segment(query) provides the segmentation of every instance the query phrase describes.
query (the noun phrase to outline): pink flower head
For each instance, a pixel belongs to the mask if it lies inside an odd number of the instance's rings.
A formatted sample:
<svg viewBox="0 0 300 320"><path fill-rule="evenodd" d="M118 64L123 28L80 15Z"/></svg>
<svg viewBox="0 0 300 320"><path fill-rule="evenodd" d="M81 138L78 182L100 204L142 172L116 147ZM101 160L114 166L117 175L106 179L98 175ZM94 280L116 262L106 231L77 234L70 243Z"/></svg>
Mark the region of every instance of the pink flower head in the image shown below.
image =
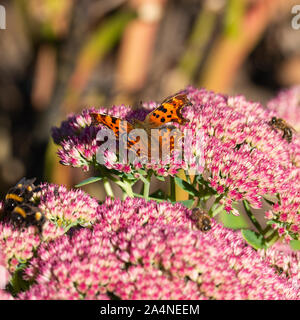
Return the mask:
<svg viewBox="0 0 300 320"><path fill-rule="evenodd" d="M18 229L14 228L12 225L0 223L0 249L4 253L5 266L10 272L14 272L20 263L24 263L32 258L34 251L40 243L40 238L36 233L36 229L33 227Z"/></svg>
<svg viewBox="0 0 300 320"><path fill-rule="evenodd" d="M147 202L141 199L133 199L127 198L124 202L108 199L100 206L99 223L94 224L92 229L85 228L77 231L70 237L64 235L51 242L41 244L36 257L32 259L30 265L25 271L27 278L34 279L35 283L28 291L20 294L19 299L105 299L109 298L134 299L299 299L299 291L293 287L289 280L278 275L258 253L246 244L240 235L219 225L212 221L212 229L206 233L201 232L191 218L191 211L181 206L164 203Z"/></svg>
<svg viewBox="0 0 300 320"><path fill-rule="evenodd" d="M41 185L41 191L39 194L39 207L46 216L46 218L55 224L59 228L63 229L61 234L66 231L71 227L77 226L82 226L86 227L91 226L91 224L95 222L97 215L98 205L98 201L79 189L73 190L67 190L66 187L46 183ZM49 237L47 232L51 234L50 225L49 228L44 228L43 232L45 237Z"/></svg>

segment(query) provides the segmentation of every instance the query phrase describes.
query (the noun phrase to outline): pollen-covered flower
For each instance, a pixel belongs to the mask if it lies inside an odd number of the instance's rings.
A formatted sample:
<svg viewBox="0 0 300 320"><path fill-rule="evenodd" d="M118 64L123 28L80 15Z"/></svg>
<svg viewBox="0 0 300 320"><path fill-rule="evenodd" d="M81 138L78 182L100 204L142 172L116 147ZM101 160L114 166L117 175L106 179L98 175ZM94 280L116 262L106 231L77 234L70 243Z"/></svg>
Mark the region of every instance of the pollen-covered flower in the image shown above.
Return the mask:
<svg viewBox="0 0 300 320"><path fill-rule="evenodd" d="M40 239L36 232L34 227L25 228L21 229L14 228L11 224L0 223L0 249L3 253L7 269L11 272L14 272L19 264L25 263L33 257L34 251L40 244Z"/></svg>
<svg viewBox="0 0 300 320"><path fill-rule="evenodd" d="M79 189L75 190L69 190L65 187L47 183L41 185L41 191L38 195L39 199L39 207L46 217L49 220L59 227L66 231L71 227L78 226L89 227L96 220L98 207L98 201ZM49 228L44 228L43 235L49 237L47 232L51 234L50 225Z"/></svg>
<svg viewBox="0 0 300 320"><path fill-rule="evenodd" d="M300 130L300 84L284 90L280 91L278 95L269 101L267 105L271 110L277 111L278 116L284 119L291 125L299 132Z"/></svg>
<svg viewBox="0 0 300 320"><path fill-rule="evenodd" d="M49 243L42 243L36 256L25 271L27 279L35 279L35 284L26 292L19 294L20 299L105 299L109 298L132 299L300 299L299 291L293 287L289 280L278 275L258 253L246 244L240 235L219 225L212 221L212 229L206 234L197 229L196 224L191 218L191 211L179 205L173 206L169 203L159 203L127 198L124 202L108 200L102 204L98 222L90 229L84 228L75 232L72 237L62 236Z"/></svg>

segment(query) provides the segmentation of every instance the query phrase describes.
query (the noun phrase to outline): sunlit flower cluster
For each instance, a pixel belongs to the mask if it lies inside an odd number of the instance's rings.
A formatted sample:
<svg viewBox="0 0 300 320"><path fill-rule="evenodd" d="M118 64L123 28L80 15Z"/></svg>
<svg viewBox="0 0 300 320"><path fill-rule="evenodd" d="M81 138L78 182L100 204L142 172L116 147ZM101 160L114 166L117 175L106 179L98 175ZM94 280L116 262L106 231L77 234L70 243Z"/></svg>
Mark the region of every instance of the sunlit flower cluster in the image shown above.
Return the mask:
<svg viewBox="0 0 300 320"><path fill-rule="evenodd" d="M247 101L244 96L226 96L205 90L188 87L185 91L192 105L184 108L182 114L189 121L180 127L183 133L187 129L194 138L201 132L201 139L196 139L197 143L186 148L190 159L202 159L191 164L186 162L168 166L163 163L154 166L150 163L146 165L145 170L153 169L157 175L175 175L179 169L183 169L192 174L194 168L203 181L206 181L211 189L211 193L219 197L219 202L227 212L237 213L233 206L240 200L247 200L253 208L261 208L265 196L273 195L281 200L275 201L273 211L268 212L266 218L274 220L273 227L279 230L280 234L286 236L287 240L298 237L299 222L298 215L299 211L300 151L300 141L298 136L294 134L291 143L282 138L282 130L271 127L270 120L279 116L276 111L265 108L259 103ZM96 134L99 128L91 125L90 112L96 109L84 110L80 115L72 116L61 124L61 128L53 128L53 137L55 142L60 145L59 155L63 164L83 167L85 169L92 165L96 167L95 154L97 149ZM153 102L147 108L134 111L123 106L107 110L103 108L97 111L101 113L107 113L131 121L135 118L144 119L147 113L156 106ZM141 165L135 164L131 165L118 163L111 155L105 164L107 168L133 174L137 179ZM296 105L297 88L289 94ZM287 101L286 94L279 99ZM288 212L291 205L294 210ZM289 202L288 208L285 202Z"/></svg>
<svg viewBox="0 0 300 320"><path fill-rule="evenodd" d="M89 227L95 220L97 216L98 205L98 201L79 189L75 190L69 190L65 187L51 184L41 184L41 191L38 195L39 199L39 208L45 213L46 218L62 229L62 232L66 232L70 228L74 226L80 226ZM48 238L52 235L49 224L49 227L43 229L43 236Z"/></svg>
<svg viewBox="0 0 300 320"><path fill-rule="evenodd" d="M212 221L212 229L206 234L197 229L191 217L191 211L179 205L173 206L167 203L158 204L153 202L148 203L140 199L128 199L124 202L108 199L101 207L99 222L94 225L92 229L82 229L75 232L72 237L62 236L49 243L45 243L40 246L37 255L26 270L26 277L35 279L36 283L26 292L19 295L21 299L103 299L111 298L132 299L300 299L299 293L286 278L281 278L271 266L237 234Z"/></svg>

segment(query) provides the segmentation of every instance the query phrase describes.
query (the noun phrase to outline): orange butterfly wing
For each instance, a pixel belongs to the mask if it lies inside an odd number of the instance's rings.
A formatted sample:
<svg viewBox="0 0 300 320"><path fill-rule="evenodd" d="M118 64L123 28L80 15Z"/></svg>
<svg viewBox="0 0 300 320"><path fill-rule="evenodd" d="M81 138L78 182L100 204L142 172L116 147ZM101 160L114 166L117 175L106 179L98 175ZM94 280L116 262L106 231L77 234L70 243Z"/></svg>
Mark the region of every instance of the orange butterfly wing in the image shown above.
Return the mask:
<svg viewBox="0 0 300 320"><path fill-rule="evenodd" d="M181 111L184 106L191 104L187 97L187 95L183 93L179 93L165 99L160 106L147 115L144 121L135 120L133 125L126 121L109 115L94 113L90 113L92 120L92 124L95 125L102 124L114 131L117 139L125 133L129 134L134 128L141 128L146 130L148 137L147 139L138 137L134 139L127 139L127 146L129 150L133 151L136 155L146 157L150 160L150 155L158 155L161 160L162 154L165 150L170 150L170 154L177 146L177 141L182 138L183 134L178 132L178 129L174 132L172 127L162 127L169 122L176 122L180 124L183 124L189 120L183 118ZM158 140L151 141L150 133L152 129L160 127L165 130L160 132Z"/></svg>
<svg viewBox="0 0 300 320"><path fill-rule="evenodd" d="M153 128L159 127L167 123L172 122L176 122L180 124L183 124L188 121L182 117L181 111L184 106L191 104L187 97L187 95L183 93L179 93L181 94L176 94L167 98L163 101L159 107L158 107L146 116L144 123L150 127Z"/></svg>
<svg viewBox="0 0 300 320"><path fill-rule="evenodd" d="M120 134L127 133L129 133L133 128L133 127L130 123L126 121L110 115L94 113L90 113L90 114L92 118L92 125L95 125L102 124L106 126L114 132L117 138L119 138Z"/></svg>

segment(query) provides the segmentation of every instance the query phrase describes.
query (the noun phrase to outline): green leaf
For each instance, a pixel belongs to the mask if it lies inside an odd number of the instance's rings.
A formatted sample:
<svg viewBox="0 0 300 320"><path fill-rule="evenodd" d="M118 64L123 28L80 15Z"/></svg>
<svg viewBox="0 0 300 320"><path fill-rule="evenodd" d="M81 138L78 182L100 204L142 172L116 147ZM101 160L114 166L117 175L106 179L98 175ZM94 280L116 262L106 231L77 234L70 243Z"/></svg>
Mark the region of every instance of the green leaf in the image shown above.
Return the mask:
<svg viewBox="0 0 300 320"><path fill-rule="evenodd" d="M188 200L185 200L177 201L189 209L191 209L192 206L194 202L194 200L192 199Z"/></svg>
<svg viewBox="0 0 300 320"><path fill-rule="evenodd" d="M138 169L138 173L143 176L147 175L147 171L146 171L143 169Z"/></svg>
<svg viewBox="0 0 300 320"><path fill-rule="evenodd" d="M268 225L270 225L278 223L278 221L273 220L269 220L265 223Z"/></svg>
<svg viewBox="0 0 300 320"><path fill-rule="evenodd" d="M102 180L102 177L91 177L87 179L86 179L78 184L74 186L77 187L75 188L81 187L85 185L89 184Z"/></svg>
<svg viewBox="0 0 300 320"><path fill-rule="evenodd" d="M262 235L258 233L248 229L243 229L241 232L243 237L249 245L250 245L255 249L261 249L266 248L266 246L264 242L264 239Z"/></svg>
<svg viewBox="0 0 300 320"><path fill-rule="evenodd" d="M128 180L136 180L136 177L131 173L123 173L123 177Z"/></svg>
<svg viewBox="0 0 300 320"><path fill-rule="evenodd" d="M220 214L220 218L224 226L224 227L232 229L243 229L248 227L248 225L243 215L236 216L232 214L228 214L226 211L222 211Z"/></svg>
<svg viewBox="0 0 300 320"><path fill-rule="evenodd" d="M161 176L157 175L156 178L161 181L165 181L165 177L163 176Z"/></svg>
<svg viewBox="0 0 300 320"><path fill-rule="evenodd" d="M190 194L195 197L199 196L199 192L193 186L187 182L183 180L178 177L175 177L175 181L177 185Z"/></svg>
<svg viewBox="0 0 300 320"><path fill-rule="evenodd" d="M290 243L290 247L293 248L291 249L296 251L300 250L300 240L291 240Z"/></svg>

